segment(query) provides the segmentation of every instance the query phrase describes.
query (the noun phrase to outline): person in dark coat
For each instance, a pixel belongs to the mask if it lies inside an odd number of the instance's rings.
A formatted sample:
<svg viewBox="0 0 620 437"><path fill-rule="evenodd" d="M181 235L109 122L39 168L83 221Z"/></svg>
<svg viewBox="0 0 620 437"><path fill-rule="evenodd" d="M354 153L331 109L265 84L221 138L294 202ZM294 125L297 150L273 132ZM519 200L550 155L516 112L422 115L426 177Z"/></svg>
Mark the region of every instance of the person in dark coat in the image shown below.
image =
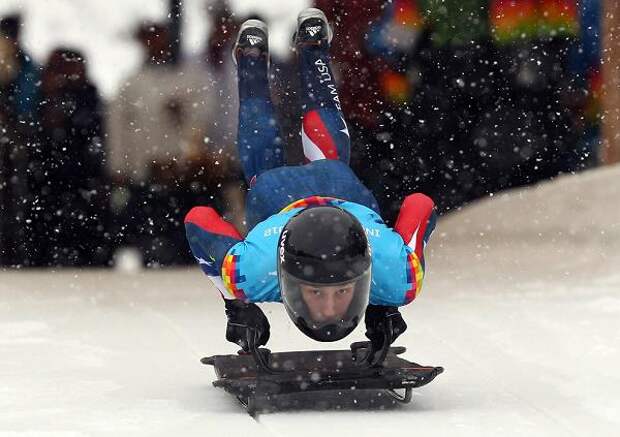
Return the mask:
<svg viewBox="0 0 620 437"><path fill-rule="evenodd" d="M42 99L39 110L40 122L40 147L34 172L37 188L37 203L40 207L33 218L39 241L38 265L101 265L107 263L109 245L104 238L109 190L104 171L105 157L102 127L102 103L97 88L87 77L85 57L78 51L68 48L58 48L52 52L43 70L41 86Z"/></svg>
<svg viewBox="0 0 620 437"><path fill-rule="evenodd" d="M31 241L26 225L31 195L28 183L31 150L36 142L35 138L38 125L36 114L38 101L40 70L20 44L21 19L19 15L11 15L0 19L0 265L29 265Z"/></svg>

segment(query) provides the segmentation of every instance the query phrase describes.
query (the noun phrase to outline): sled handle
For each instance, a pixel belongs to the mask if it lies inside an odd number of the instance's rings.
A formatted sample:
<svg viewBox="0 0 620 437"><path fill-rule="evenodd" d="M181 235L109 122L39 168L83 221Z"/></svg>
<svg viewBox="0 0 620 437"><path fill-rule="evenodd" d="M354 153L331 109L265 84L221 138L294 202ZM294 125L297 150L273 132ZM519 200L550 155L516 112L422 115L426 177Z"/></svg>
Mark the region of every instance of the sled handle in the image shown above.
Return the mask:
<svg viewBox="0 0 620 437"><path fill-rule="evenodd" d="M393 336L393 331L392 320L388 318L386 328L383 333L383 342L380 349L375 349L374 344L370 341L368 351L364 357L359 363L360 367L372 368L381 367L389 352Z"/></svg>
<svg viewBox="0 0 620 437"><path fill-rule="evenodd" d="M389 352L393 336L392 320L388 318L386 328L383 334L383 342L380 349L375 349L371 341L368 351L362 360L360 360L358 365L362 368L371 369L381 367ZM279 374L286 373L286 370L275 369L270 366L268 360L269 352L262 353L257 342L259 335L258 331L254 328L248 327L246 333L246 338L248 350L252 355L257 366L262 371L271 374ZM354 360L355 353L352 351Z"/></svg>
<svg viewBox="0 0 620 437"><path fill-rule="evenodd" d="M283 371L276 370L270 367L267 358L269 351L265 354L260 351L259 345L257 345L257 341L259 334L257 330L248 326L246 333L247 346L249 351L252 355L259 369L266 373L272 374L283 373Z"/></svg>

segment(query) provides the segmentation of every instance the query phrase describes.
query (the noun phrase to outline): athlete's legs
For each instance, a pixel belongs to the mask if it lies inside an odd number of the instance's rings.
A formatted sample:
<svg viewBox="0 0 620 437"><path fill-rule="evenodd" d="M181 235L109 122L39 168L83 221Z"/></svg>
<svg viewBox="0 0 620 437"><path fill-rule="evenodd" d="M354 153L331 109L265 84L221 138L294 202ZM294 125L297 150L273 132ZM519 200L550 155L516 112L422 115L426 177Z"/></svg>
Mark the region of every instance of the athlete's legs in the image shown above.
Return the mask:
<svg viewBox="0 0 620 437"><path fill-rule="evenodd" d="M331 37L325 15L318 9L308 8L299 15L296 39L296 49L298 53L298 60L301 76L301 98L303 115L302 128L302 141L305 157L309 162L321 159L338 159L348 164L350 157L350 142L349 133L341 109L334 77L330 67L329 45Z"/></svg>
<svg viewBox="0 0 620 437"><path fill-rule="evenodd" d="M233 54L237 63L238 72L239 104L238 150L243 171L248 184L252 186L256 177L267 170L285 165L285 157L283 145L280 138L273 105L271 100L268 82L268 57L266 25L258 20L248 20L242 25Z"/></svg>

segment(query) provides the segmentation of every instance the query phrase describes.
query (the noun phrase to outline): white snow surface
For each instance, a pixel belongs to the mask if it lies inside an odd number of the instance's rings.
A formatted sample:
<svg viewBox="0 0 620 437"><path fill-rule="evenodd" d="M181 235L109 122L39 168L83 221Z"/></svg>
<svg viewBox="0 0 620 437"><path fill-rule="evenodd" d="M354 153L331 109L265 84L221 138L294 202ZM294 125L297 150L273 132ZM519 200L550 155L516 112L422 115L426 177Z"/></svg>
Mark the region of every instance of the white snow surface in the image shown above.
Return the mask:
<svg viewBox="0 0 620 437"><path fill-rule="evenodd" d="M311 409L265 414L254 421L229 394L212 386L214 371L198 362L203 355L234 353L237 348L224 340L225 318L220 298L199 269L151 270L131 275L105 270L5 271L0 276L0 435L90 436L105 435L142 436L196 435L273 436L354 436L403 435L436 436L617 436L620 425L620 270L620 207L619 196L620 166L592 171L491 197L441 220L427 252L428 273L423 294L402 312L410 327L397 343L407 346L406 358L423 364L444 366L446 370L427 386L415 389L413 403L391 410L318 411ZM348 342L363 339L361 328L338 344L317 344L304 337L289 321L280 305L265 305L273 329L269 346L273 351L348 347Z"/></svg>

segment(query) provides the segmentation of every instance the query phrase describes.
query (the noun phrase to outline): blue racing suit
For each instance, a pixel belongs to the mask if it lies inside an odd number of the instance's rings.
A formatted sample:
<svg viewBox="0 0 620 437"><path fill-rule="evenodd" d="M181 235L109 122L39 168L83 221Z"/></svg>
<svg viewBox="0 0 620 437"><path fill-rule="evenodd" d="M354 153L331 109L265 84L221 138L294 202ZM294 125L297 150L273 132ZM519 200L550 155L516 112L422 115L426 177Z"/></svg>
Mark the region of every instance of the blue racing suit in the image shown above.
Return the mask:
<svg viewBox="0 0 620 437"><path fill-rule="evenodd" d="M185 218L186 233L192 251L200 266L226 299L240 299L251 302L281 302L277 271L277 244L281 231L290 218L306 207L317 205L335 205L353 214L366 230L372 253L372 275L370 303L374 305L400 306L411 302L421 290L425 270L424 248L435 226L436 215L433 201L423 194L415 193L405 198L394 228L388 227L381 218L375 198L348 167L350 152L349 134L340 106L326 48L308 47L300 50L299 61L304 91L301 98L304 111L302 123L302 142L307 163L299 166L286 166L268 86L266 60L241 58L238 66L240 103L238 149L244 173L250 187L246 203L246 215L249 231L245 238L213 209L205 206L193 208Z"/></svg>

